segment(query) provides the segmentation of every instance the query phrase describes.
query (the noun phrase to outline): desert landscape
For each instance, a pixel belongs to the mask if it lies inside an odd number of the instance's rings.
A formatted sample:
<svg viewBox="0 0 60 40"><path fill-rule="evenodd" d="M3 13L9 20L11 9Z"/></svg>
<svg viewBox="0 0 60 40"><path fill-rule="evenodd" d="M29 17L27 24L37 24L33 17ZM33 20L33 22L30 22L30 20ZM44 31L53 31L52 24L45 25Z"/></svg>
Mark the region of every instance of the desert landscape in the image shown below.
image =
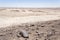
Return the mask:
<svg viewBox="0 0 60 40"><path fill-rule="evenodd" d="M0 8L0 40L60 40L60 8Z"/></svg>

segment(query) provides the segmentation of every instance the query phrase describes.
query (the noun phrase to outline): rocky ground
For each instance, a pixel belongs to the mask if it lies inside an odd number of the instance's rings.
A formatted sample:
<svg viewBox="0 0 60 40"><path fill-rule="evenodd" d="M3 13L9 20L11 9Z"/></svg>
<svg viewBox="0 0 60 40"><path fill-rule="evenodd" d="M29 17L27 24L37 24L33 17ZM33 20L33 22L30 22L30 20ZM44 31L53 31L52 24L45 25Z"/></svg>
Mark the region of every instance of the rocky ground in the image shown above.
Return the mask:
<svg viewBox="0 0 60 40"><path fill-rule="evenodd" d="M55 20L51 21L42 22L30 23L25 23L20 25L16 25L12 27L8 28L10 27L2 28L0 28L0 40L60 40L60 20ZM22 31L20 31L21 29L26 30L24 31L28 32L27 36L28 34L28 37L21 36L23 35L19 33Z"/></svg>

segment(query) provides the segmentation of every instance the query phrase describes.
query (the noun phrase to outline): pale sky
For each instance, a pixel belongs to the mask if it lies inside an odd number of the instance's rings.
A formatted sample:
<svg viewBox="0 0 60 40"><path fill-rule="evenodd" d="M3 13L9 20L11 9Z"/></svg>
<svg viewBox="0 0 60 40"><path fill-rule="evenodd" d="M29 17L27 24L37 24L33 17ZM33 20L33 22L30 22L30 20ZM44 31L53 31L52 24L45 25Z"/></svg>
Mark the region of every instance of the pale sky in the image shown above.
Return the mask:
<svg viewBox="0 0 60 40"><path fill-rule="evenodd" d="M34 7L32 8L37 7L60 7L60 0L0 0L0 7Z"/></svg>

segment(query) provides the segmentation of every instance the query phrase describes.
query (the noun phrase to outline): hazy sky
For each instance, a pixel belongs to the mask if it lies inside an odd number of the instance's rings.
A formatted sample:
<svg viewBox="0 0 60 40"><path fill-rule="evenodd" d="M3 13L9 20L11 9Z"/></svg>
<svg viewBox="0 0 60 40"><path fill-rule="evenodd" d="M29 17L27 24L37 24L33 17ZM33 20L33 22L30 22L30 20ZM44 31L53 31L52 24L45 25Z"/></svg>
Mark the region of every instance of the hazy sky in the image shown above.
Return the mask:
<svg viewBox="0 0 60 40"><path fill-rule="evenodd" d="M0 7L60 7L60 0L0 0Z"/></svg>

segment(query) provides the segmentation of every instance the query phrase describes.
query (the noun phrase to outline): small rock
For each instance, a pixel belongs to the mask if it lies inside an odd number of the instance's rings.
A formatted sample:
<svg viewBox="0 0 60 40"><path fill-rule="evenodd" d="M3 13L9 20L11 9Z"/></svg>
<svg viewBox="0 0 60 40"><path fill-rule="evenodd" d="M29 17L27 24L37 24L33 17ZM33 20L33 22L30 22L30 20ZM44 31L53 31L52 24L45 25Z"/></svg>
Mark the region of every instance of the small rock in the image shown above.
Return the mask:
<svg viewBox="0 0 60 40"><path fill-rule="evenodd" d="M25 38L29 38L29 37L28 33L24 30L21 30L20 35Z"/></svg>

